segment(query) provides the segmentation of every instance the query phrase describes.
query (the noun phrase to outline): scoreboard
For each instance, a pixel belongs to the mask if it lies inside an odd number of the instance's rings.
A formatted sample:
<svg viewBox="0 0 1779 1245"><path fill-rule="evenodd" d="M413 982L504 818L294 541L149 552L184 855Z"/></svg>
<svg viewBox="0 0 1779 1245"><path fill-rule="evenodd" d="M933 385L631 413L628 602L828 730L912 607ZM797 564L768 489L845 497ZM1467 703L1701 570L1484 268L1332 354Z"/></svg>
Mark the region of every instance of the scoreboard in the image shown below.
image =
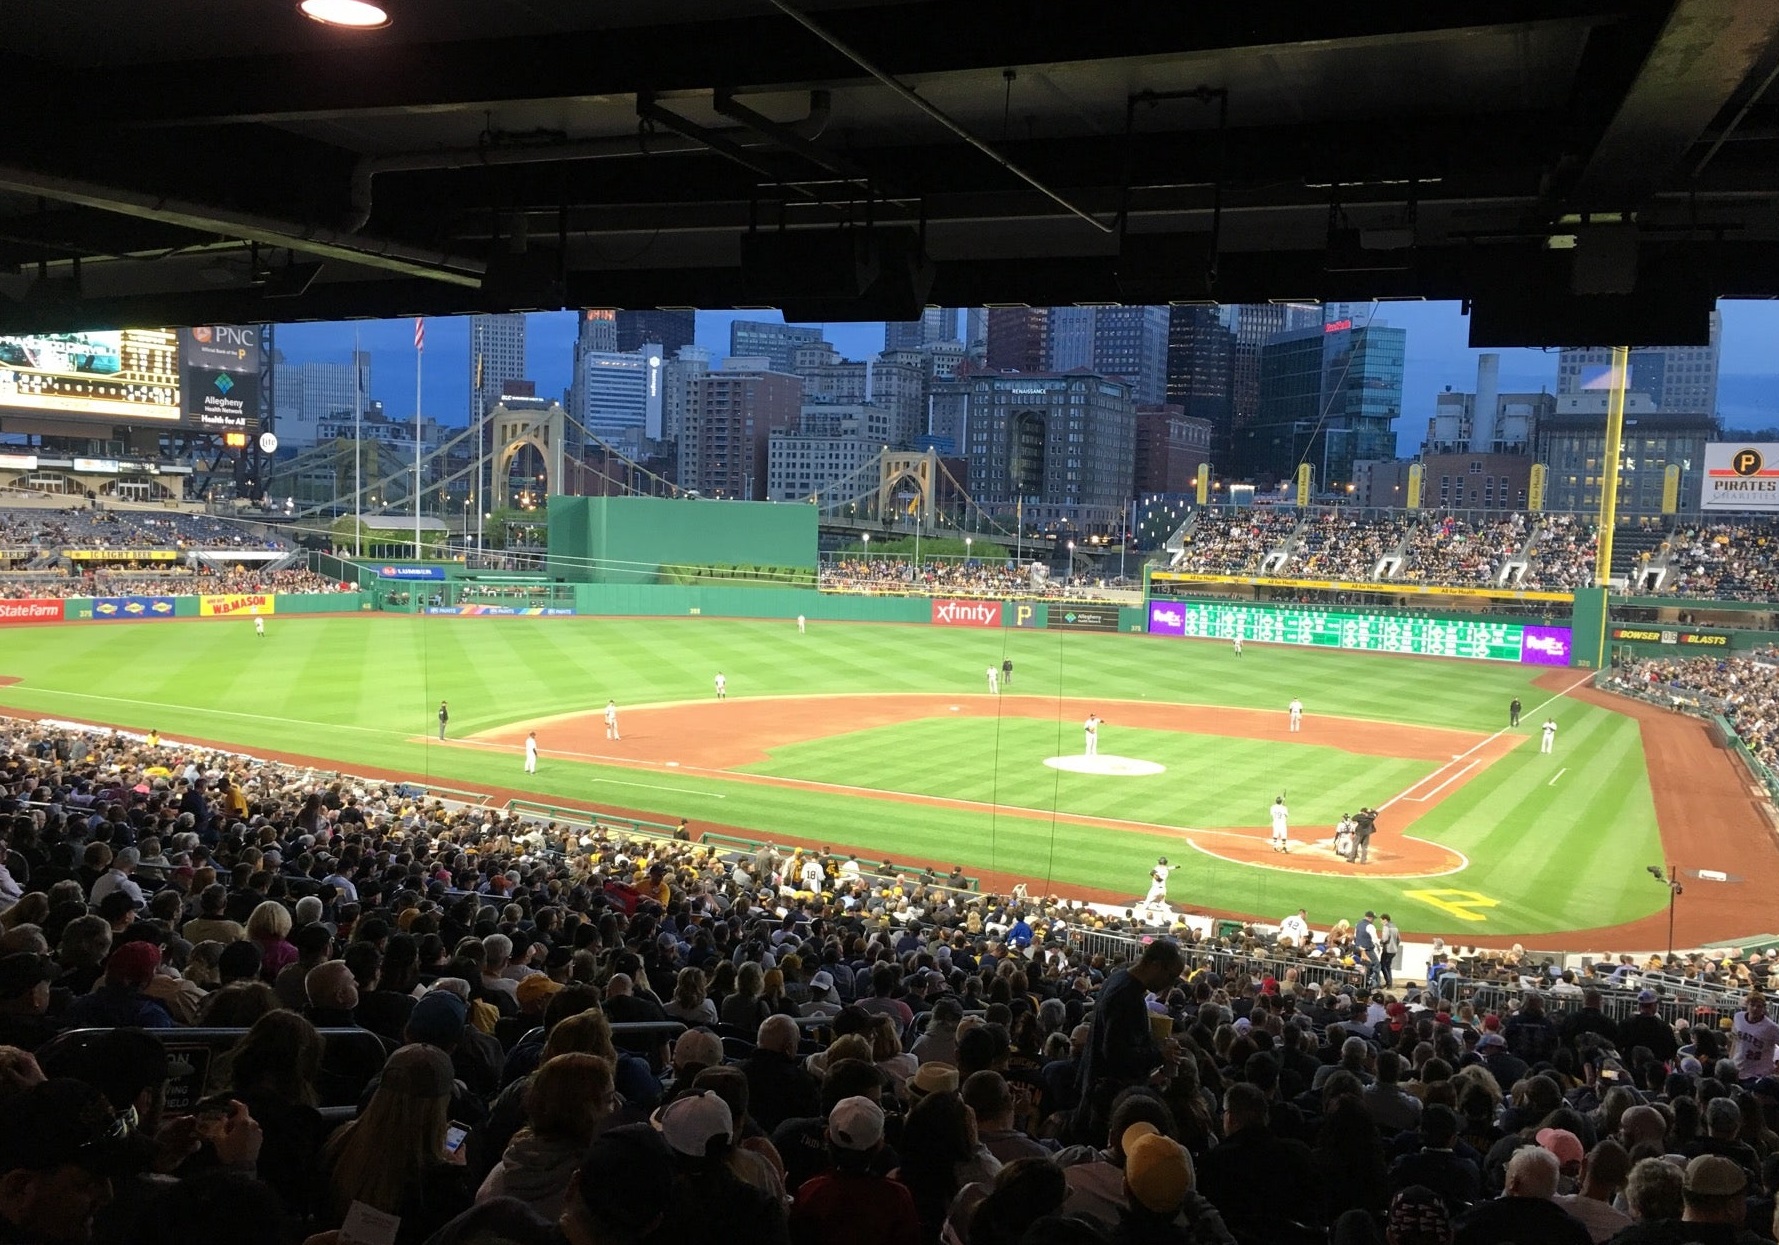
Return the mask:
<svg viewBox="0 0 1779 1245"><path fill-rule="evenodd" d="M1480 619L1446 619L1300 606L1271 607L1229 602L1158 599L1148 602L1148 631L1153 634L1285 644L1364 651L1558 665L1569 664L1569 628Z"/></svg>

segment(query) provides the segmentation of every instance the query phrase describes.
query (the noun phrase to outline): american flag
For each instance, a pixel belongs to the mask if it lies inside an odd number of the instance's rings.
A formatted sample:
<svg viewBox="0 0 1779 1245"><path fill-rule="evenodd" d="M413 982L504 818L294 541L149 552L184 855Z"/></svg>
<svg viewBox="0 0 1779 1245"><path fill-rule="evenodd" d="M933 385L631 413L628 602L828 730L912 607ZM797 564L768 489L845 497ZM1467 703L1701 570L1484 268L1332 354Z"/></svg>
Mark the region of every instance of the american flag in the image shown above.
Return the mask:
<svg viewBox="0 0 1779 1245"><path fill-rule="evenodd" d="M424 322L423 318L416 318L414 324L414 348L418 351L423 349L424 345L425 335Z"/></svg>

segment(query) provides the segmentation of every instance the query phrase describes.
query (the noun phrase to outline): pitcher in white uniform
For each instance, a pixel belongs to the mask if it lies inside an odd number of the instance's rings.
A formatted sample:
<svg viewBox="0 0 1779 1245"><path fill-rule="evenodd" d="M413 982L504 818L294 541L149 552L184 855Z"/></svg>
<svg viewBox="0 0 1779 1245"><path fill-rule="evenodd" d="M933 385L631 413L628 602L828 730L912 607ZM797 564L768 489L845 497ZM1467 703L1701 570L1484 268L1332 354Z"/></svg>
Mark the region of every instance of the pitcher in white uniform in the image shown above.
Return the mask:
<svg viewBox="0 0 1779 1245"><path fill-rule="evenodd" d="M1084 723L1084 756L1097 756L1098 740L1098 733L1102 720L1095 714L1090 714Z"/></svg>

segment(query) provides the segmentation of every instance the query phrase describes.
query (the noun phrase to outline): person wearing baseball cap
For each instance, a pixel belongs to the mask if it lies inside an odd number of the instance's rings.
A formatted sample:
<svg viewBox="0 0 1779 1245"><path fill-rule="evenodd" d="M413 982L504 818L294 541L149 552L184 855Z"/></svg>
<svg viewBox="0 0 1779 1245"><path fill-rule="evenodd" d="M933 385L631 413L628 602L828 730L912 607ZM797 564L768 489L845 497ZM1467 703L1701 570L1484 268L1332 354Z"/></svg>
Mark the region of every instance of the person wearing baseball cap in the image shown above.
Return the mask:
<svg viewBox="0 0 1779 1245"><path fill-rule="evenodd" d="M146 996L143 991L161 963L160 949L149 941L135 940L116 945L105 961L101 980L92 992L74 1000L63 1017L66 1028L173 1028L171 1016L160 1003Z"/></svg>
<svg viewBox="0 0 1779 1245"><path fill-rule="evenodd" d="M1230 1238L1218 1209L1196 1191L1196 1178L1191 1155L1178 1142L1159 1133L1152 1124L1140 1122L1128 1127L1119 1142L1125 1159L1123 1174L1125 1203L1114 1238L1123 1241L1182 1239L1193 1241L1225 1240ZM1181 1238L1178 1225L1188 1228Z"/></svg>
<svg viewBox="0 0 1779 1245"><path fill-rule="evenodd" d="M1701 1245L1754 1245L1762 1239L1743 1226L1747 1211L1748 1175L1732 1160L1720 1155L1700 1155L1687 1162L1682 1181L1683 1211L1680 1226L1670 1221L1634 1225L1614 1239L1634 1245L1653 1245L1655 1241L1697 1242Z"/></svg>
<svg viewBox="0 0 1779 1245"><path fill-rule="evenodd" d="M622 1126L612 1132L621 1133L637 1127L653 1130L666 1144L673 1167L673 1196L663 1208L663 1221L651 1240L696 1240L719 1232L726 1245L781 1245L786 1238L785 1210L774 1196L736 1176L725 1161L736 1130L731 1109L721 1095L707 1089L680 1096L651 1114L647 1124Z"/></svg>
<svg viewBox="0 0 1779 1245"><path fill-rule="evenodd" d="M1659 998L1654 990L1644 987L1637 996L1637 1012L1620 1023L1615 1045L1617 1049L1628 1054L1639 1046L1649 1049L1658 1062L1671 1063L1678 1052L1679 1043L1671 1026L1658 1012Z"/></svg>
<svg viewBox="0 0 1779 1245"><path fill-rule="evenodd" d="M886 1116L879 1104L862 1095L840 1099L828 1113L825 1136L829 1170L806 1181L797 1191L791 1217L792 1238L800 1241L831 1240L863 1241L873 1245L899 1245L920 1239L920 1222L913 1198L906 1185L872 1171L873 1161L882 1148Z"/></svg>
<svg viewBox="0 0 1779 1245"><path fill-rule="evenodd" d="M21 1242L84 1243L90 1234L94 1215L113 1198L112 1181L132 1173L134 1166L127 1125L99 1091L79 1081L63 1077L36 1085L9 1099L7 1127L0 1131L0 1240Z"/></svg>

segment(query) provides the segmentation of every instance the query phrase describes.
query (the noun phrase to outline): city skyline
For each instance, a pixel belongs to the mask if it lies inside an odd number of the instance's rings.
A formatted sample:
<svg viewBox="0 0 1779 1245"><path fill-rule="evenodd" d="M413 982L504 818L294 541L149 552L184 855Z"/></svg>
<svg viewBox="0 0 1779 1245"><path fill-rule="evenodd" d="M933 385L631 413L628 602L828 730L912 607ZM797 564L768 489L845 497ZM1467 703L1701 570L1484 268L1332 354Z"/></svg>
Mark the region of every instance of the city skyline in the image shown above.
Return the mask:
<svg viewBox="0 0 1779 1245"><path fill-rule="evenodd" d="M1499 353L1502 391L1557 391L1557 350L1471 350L1466 343L1468 325L1457 303L1368 303L1373 321L1408 330L1402 414L1397 426L1397 455L1416 453L1440 391L1472 388L1479 353ZM413 420L413 321L407 319L279 325L276 344L288 363L349 362L355 329L372 364L373 393L390 419ZM1779 304L1724 299L1718 410L1729 427L1755 428L1779 425L1779 386L1771 360L1773 343L1779 340ZM428 319L423 387L425 415L451 426L465 426L469 409L470 316ZM578 324L577 312L529 313L525 352L539 395L559 398L571 383ZM879 353L885 340L882 321L814 324L843 357L860 361ZM781 321L777 312L699 312L695 341L718 361L729 353L729 325L733 320Z"/></svg>

